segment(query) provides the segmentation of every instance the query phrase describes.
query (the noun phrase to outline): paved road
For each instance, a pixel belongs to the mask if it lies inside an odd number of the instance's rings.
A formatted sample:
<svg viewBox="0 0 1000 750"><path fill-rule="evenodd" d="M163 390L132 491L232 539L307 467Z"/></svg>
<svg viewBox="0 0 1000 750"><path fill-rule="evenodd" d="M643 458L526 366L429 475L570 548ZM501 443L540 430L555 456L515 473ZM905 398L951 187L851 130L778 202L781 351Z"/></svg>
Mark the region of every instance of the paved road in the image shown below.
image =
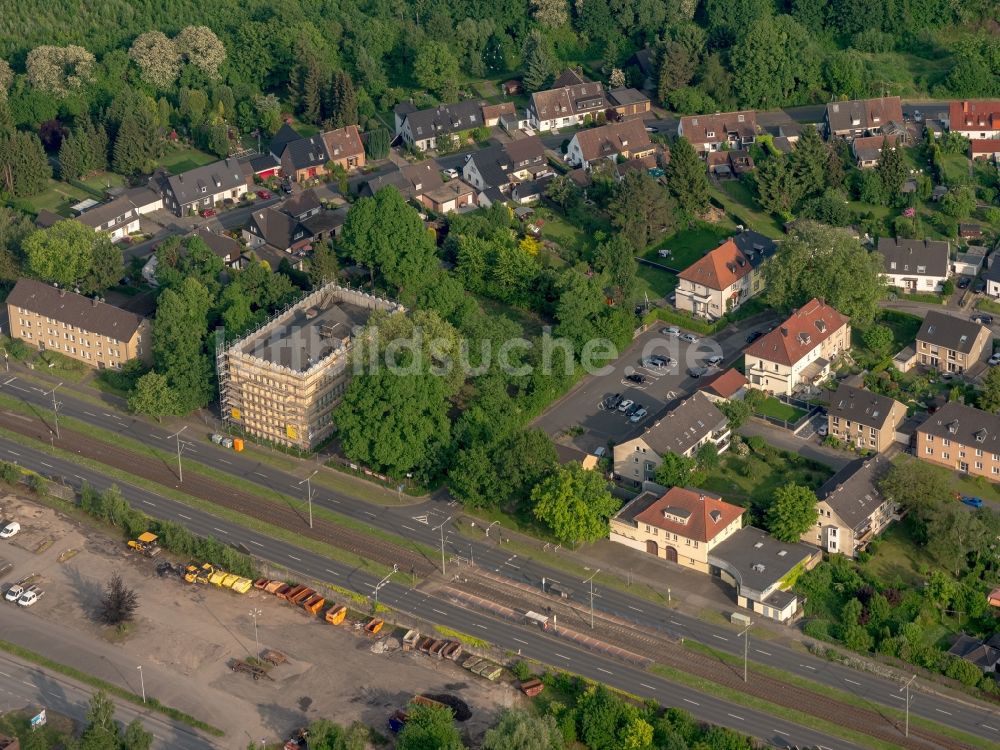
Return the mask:
<svg viewBox="0 0 1000 750"><path fill-rule="evenodd" d="M440 544L439 525L456 510L436 501L403 508L372 506L349 496L313 486L313 503L433 548ZM741 657L744 645L734 637L734 630L656 606L647 600L613 589L596 592L594 607L636 623L636 627L650 628L689 638ZM751 649L751 659L886 705L901 708L896 682L850 669L769 641L767 647ZM518 581L540 587L542 577L575 587L562 572L511 554L491 541L471 542L446 525L445 551L466 558L471 550L476 563ZM290 494L301 478L216 446L205 440L185 453L185 460L201 462L282 494ZM1000 743L1000 722L993 709L922 693L911 703L915 714ZM60 413L128 436L145 444L169 451L172 445L165 430L138 419L71 398L68 393L62 397ZM173 512L195 532L234 543L241 541L253 552L295 567L307 557L303 550L271 540L247 539L250 533L221 523L216 519L175 503ZM74 465L36 451L30 451L9 440L0 440L0 457L21 462L43 472L77 481L88 473ZM0 382L0 390L39 407L39 415L50 417L51 398L35 386L12 375ZM312 574L323 580L334 574L333 582L369 594L373 583L367 575L327 561ZM150 493L130 488L126 496L155 516L166 501ZM401 587L379 597L388 603L408 591ZM105 487L109 482L98 475L92 483ZM664 567L665 583L669 583L669 566Z"/></svg>
<svg viewBox="0 0 1000 750"><path fill-rule="evenodd" d="M44 708L49 711L63 714L81 723L85 720L89 702L96 689L78 683L61 675L45 670L6 653L0 654L0 714L13 710ZM143 710L134 704L112 697L116 707L116 718L123 727L137 717L154 738L153 747L198 750L208 747L224 747L214 740L194 732L184 725L155 712Z"/></svg>

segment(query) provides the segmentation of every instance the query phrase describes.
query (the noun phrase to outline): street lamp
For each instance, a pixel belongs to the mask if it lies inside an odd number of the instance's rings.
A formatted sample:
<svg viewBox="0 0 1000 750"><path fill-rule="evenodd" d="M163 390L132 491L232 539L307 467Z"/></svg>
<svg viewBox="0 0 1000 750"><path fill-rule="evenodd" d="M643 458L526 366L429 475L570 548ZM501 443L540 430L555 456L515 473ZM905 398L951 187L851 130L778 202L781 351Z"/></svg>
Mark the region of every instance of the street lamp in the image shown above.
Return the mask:
<svg viewBox="0 0 1000 750"><path fill-rule="evenodd" d="M398 571L398 565L394 563L392 571L383 578L374 588L374 604L375 614L377 614L378 600L378 593L381 587L387 584L392 576Z"/></svg>
<svg viewBox="0 0 1000 750"><path fill-rule="evenodd" d="M748 634L753 624L752 620L746 627L740 635L744 637L744 683L748 682Z"/></svg>
<svg viewBox="0 0 1000 750"><path fill-rule="evenodd" d="M495 521L491 523L490 523L486 529L486 537L488 538L490 534L490 529L495 525L499 525L500 521Z"/></svg>
<svg viewBox="0 0 1000 750"><path fill-rule="evenodd" d="M590 583L590 624L592 630L594 627L594 603L593 580L596 575L601 571L598 568L589 578L583 581L583 583Z"/></svg>
<svg viewBox="0 0 1000 750"><path fill-rule="evenodd" d="M916 678L914 674L910 679L900 690L901 693L904 689L906 694L905 701L905 726L904 733L907 738L909 735L909 719L910 697L910 686Z"/></svg>
<svg viewBox="0 0 1000 750"><path fill-rule="evenodd" d="M445 562L444 537L444 526L453 518L450 516L433 530L440 530L441 567L442 571L442 575L446 575Z"/></svg>
<svg viewBox="0 0 1000 750"><path fill-rule="evenodd" d="M56 401L55 394L57 389L64 384L61 382L52 388L50 394L52 397L52 405L54 417L54 422L56 438L59 440L60 436L58 418L58 409L60 404Z"/></svg>
<svg viewBox="0 0 1000 750"><path fill-rule="evenodd" d="M180 434L184 432L187 429L186 425L177 432L172 435L168 436L168 440L172 438L176 439L176 445L178 469L179 482L183 482L183 477L181 460L182 448L182 441L180 441Z"/></svg>
<svg viewBox="0 0 1000 750"><path fill-rule="evenodd" d="M145 694L143 674L141 664L137 668L140 678L141 690L142 698L144 705L146 702L146 698Z"/></svg>
<svg viewBox="0 0 1000 750"><path fill-rule="evenodd" d="M298 485L305 483L307 486L307 496L309 520L309 527L313 528L312 498L311 481L312 477L318 473L318 469L313 472L313 473L303 480L298 483Z"/></svg>
<svg viewBox="0 0 1000 750"><path fill-rule="evenodd" d="M257 619L262 615L262 611L259 608L255 608L250 611L249 615L252 619L254 624L254 628L256 648L256 652L255 656L259 657L261 652L258 635L258 630Z"/></svg>

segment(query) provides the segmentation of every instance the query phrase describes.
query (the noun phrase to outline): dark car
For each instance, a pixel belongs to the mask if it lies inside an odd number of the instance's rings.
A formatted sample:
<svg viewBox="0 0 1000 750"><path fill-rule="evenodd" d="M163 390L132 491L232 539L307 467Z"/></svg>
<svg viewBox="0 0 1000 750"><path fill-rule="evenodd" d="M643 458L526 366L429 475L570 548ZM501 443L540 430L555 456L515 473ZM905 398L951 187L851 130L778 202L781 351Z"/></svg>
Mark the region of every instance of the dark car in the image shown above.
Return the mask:
<svg viewBox="0 0 1000 750"><path fill-rule="evenodd" d="M690 376L694 378L699 378L704 375L708 372L708 368L704 367L690 367L687 371Z"/></svg>
<svg viewBox="0 0 1000 750"><path fill-rule="evenodd" d="M958 281L957 287L960 289L967 289L971 283L971 278L964 276Z"/></svg>
<svg viewBox="0 0 1000 750"><path fill-rule="evenodd" d="M626 417L630 417L643 408L642 405L636 402L631 405L625 412Z"/></svg>
<svg viewBox="0 0 1000 750"><path fill-rule="evenodd" d="M622 402L624 396L620 393L616 393L606 399L605 404L606 409L611 410L617 409L618 405Z"/></svg>
<svg viewBox="0 0 1000 750"><path fill-rule="evenodd" d="M986 283L984 280L980 280L975 283L974 291L977 293L981 293L985 291L986 287Z"/></svg>
<svg viewBox="0 0 1000 750"><path fill-rule="evenodd" d="M966 505L975 509L980 509L983 505L983 501L981 498L973 496L964 496L961 498L961 502Z"/></svg>
<svg viewBox="0 0 1000 750"><path fill-rule="evenodd" d="M763 332L759 331L753 331L747 336L746 341L747 344L751 344L762 336L763 336Z"/></svg>
<svg viewBox="0 0 1000 750"><path fill-rule="evenodd" d="M971 321L984 325L991 325L993 322L993 318L991 315L978 313L971 316Z"/></svg>
<svg viewBox="0 0 1000 750"><path fill-rule="evenodd" d="M625 376L625 379L631 382L639 384L643 383L645 381L645 377L637 373L633 373Z"/></svg>

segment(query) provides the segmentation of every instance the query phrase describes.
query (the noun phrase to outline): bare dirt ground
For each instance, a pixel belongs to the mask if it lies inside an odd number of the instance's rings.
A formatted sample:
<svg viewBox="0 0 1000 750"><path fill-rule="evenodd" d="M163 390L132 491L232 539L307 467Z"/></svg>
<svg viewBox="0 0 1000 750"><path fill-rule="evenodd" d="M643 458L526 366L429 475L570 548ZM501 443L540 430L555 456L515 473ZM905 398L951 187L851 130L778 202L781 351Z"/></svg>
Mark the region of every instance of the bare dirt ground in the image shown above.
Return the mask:
<svg viewBox="0 0 1000 750"><path fill-rule="evenodd" d="M206 585L187 585L175 576L159 577L154 562L127 551L125 544L86 522L79 522L25 499L8 495L0 499L0 520L19 520L23 529L15 538L0 542L0 557L15 567L0 578L3 591L27 574L38 574L44 597L28 610L0 601L0 630L6 639L139 693L134 665L141 664L148 694L227 731L219 747L245 748L249 739L273 741L309 721L325 717L345 725L357 719L385 734L385 723L390 713L418 693L452 693L468 703L474 715L460 726L473 742L495 721L497 711L519 699L511 687L488 682L460 669L457 665L398 650L373 655L371 641L342 626L334 627L255 589L244 595ZM107 579L117 571L140 598L139 614L129 633L123 637L93 619ZM273 648L287 654L289 662L270 670L271 680L256 681L229 668L231 660L250 656L257 650L251 610L256 610L260 649Z"/></svg>

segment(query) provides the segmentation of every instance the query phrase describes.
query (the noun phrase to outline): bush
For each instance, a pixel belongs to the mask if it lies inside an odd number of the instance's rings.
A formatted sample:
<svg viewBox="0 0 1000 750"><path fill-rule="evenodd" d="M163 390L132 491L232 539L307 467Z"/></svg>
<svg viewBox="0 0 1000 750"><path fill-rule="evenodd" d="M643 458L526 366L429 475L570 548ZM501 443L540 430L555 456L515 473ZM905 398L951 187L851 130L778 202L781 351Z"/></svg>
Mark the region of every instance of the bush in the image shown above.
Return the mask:
<svg viewBox="0 0 1000 750"><path fill-rule="evenodd" d="M807 621L802 628L804 634L818 640L824 640L828 641L832 639L829 632L830 624L827 620L821 619L815 619Z"/></svg>
<svg viewBox="0 0 1000 750"><path fill-rule="evenodd" d="M37 496L45 496L47 493L47 488L48 484L47 480L37 474L30 474L28 477L28 486Z"/></svg>
<svg viewBox="0 0 1000 750"><path fill-rule="evenodd" d="M976 686L980 681L983 674L978 667L962 658L952 657L949 661L945 670L945 674L950 678L955 679L967 686L972 687Z"/></svg>
<svg viewBox="0 0 1000 750"><path fill-rule="evenodd" d="M9 462L0 462L0 480L10 485L17 484L21 477L21 471L17 466Z"/></svg>
<svg viewBox="0 0 1000 750"><path fill-rule="evenodd" d="M523 660L519 660L511 667L511 671L515 678L522 682L531 678L532 676L532 669L529 663Z"/></svg>

